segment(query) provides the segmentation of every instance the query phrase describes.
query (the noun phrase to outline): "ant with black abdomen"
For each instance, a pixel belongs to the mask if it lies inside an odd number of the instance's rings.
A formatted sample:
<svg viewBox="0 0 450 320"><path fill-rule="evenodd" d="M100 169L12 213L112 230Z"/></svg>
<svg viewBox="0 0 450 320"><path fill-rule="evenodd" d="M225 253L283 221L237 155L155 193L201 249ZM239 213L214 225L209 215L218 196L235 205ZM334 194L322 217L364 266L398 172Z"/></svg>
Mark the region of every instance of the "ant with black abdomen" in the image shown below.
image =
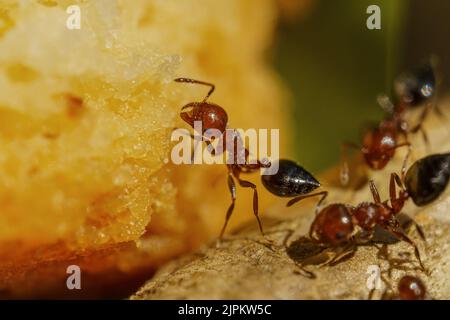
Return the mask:
<svg viewBox="0 0 450 320"><path fill-rule="evenodd" d="M225 132L228 126L228 116L226 111L218 105L207 101L215 89L214 84L202 81L186 78L176 78L174 82L197 84L209 86L210 89L204 99L200 102L192 102L185 105L181 109L180 117L194 129L194 122L199 121L202 123L202 132L200 133L204 142L210 147L213 140L207 134L208 130L213 129L219 130L222 134L222 145L221 152L225 152L227 144ZM228 186L232 201L227 211L225 221L218 239L222 239L229 220L234 210L236 198L236 187L235 178L241 187L253 189L254 194L253 199L253 212L256 218L261 234L264 236L263 226L259 217L258 206L258 195L256 185L249 181L241 179L241 173L251 173L261 168L268 168L272 165L269 163L262 163L258 160L255 164L248 163L249 151L244 147L245 163L239 164L237 160L238 154L238 146L236 141L233 141L233 150L226 150L233 153L234 157L232 164L227 164L228 174ZM212 156L216 155L215 150L210 150Z"/></svg>
<svg viewBox="0 0 450 320"><path fill-rule="evenodd" d="M395 87L398 98L398 102L396 105L392 104L387 96L381 96L378 100L380 104L389 114L379 125L366 131L363 137L361 146L353 143L346 143L342 144L342 158L343 162L340 175L341 183L347 185L349 178L349 170L347 158L348 148L353 148L359 150L362 154L367 165L374 170L380 170L384 168L394 156L397 148L404 147L408 147L408 151L404 159L401 173L403 178L405 173L407 161L411 151L411 144L408 140L408 134L421 131L425 142L428 143L428 136L423 128L423 124L430 110L435 110L439 116L443 116L443 114L435 103L436 95L436 78L433 64L431 61L410 73L406 73L399 77L395 83ZM419 123L410 130L406 117L406 112L415 106L423 106L424 109L419 118ZM400 142L400 136L403 136L404 141Z"/></svg>
<svg viewBox="0 0 450 320"><path fill-rule="evenodd" d="M228 116L226 112L223 108L216 104L209 102L208 99L215 90L215 86L210 83L187 78L176 78L174 82L197 84L209 86L210 89L204 99L200 102L191 102L182 107L180 117L193 128L196 121L201 121L202 125L202 137L208 146L213 142L207 134L208 129L214 129L219 130L222 134L222 145L221 152L230 151L234 155L233 164L227 164L228 174L228 186L232 201L227 211L224 224L219 235L219 239L222 239L224 233L235 206L236 196L236 189L235 178L241 187L253 189L254 194L253 199L253 211L258 223L260 232L264 237L264 232L262 223L259 217L258 206L258 195L256 185L249 181L241 179L241 173L251 173L262 168L271 168L271 163L263 163L258 160L255 164L248 163L249 151L245 148L243 148L245 163L241 164L237 162L238 150L238 146L234 140L232 150L227 150L226 136L224 134L228 126ZM327 195L326 191L310 194L314 190L320 187L320 183L308 172L303 168L292 161L283 159L278 161L278 171L274 174L271 173L262 175L262 182L266 189L277 196L284 197L294 197L288 203L289 206L303 199L314 196L322 196L320 203L324 200ZM215 155L215 150L210 150L212 155ZM236 136L239 140L239 135L237 132Z"/></svg>

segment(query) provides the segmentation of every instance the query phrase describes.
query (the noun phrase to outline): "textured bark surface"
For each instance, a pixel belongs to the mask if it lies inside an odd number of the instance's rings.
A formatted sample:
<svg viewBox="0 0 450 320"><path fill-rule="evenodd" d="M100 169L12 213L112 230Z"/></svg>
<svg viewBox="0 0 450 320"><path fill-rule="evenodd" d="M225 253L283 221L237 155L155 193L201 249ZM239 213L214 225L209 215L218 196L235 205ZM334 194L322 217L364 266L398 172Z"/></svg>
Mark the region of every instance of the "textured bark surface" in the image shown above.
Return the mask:
<svg viewBox="0 0 450 320"><path fill-rule="evenodd" d="M314 202L301 203L289 208L284 207L285 201L281 202L266 213L264 220L268 235L274 242L273 247L268 247L255 228L255 222L250 223L248 227L236 231L220 244L212 243L196 253L181 258L166 265L134 295L130 299L367 299L370 293L367 284L370 274L370 266L378 266L383 276L382 288L374 292L373 299L379 299L387 283L395 288L399 277L405 274L416 275L424 281L428 290L427 299L450 299L450 187L435 203L418 209L410 200L405 207L401 215L412 217L423 227L427 238L426 242L421 241L415 229L411 228L408 232L411 237L419 246L422 258L428 273L420 271L411 246L382 234L377 239L376 243L357 247L355 255L333 266L310 265L306 269L315 273L316 279L311 279L302 274L296 265L319 249L305 239L314 216ZM450 137L448 121L450 117L449 108L444 108L446 119L439 119L433 115L429 116L425 127L430 137L430 144L427 148L419 135L413 138L414 148L411 162L430 153L450 152ZM323 183L330 193L327 203L340 202L354 204L364 201L372 201L367 184L357 191L338 188L334 180L335 172L330 172L322 177ZM382 172L371 172L369 177L375 180L383 200L388 198L389 174L394 171L399 172L405 152L399 150L394 161ZM389 243L386 251L381 250L383 243Z"/></svg>

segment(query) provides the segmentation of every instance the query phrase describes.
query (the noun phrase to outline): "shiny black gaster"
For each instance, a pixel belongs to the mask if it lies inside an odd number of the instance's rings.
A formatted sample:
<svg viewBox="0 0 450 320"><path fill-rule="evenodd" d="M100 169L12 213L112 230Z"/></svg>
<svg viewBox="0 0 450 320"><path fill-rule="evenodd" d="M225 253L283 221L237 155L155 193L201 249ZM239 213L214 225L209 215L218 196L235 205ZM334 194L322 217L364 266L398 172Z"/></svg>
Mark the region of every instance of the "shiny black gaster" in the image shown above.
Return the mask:
<svg viewBox="0 0 450 320"><path fill-rule="evenodd" d="M408 169L405 178L405 185L409 195L417 206L423 206L429 204L438 198L445 190L448 184L450 176L450 153L444 154L436 154L428 156L417 161Z"/></svg>
<svg viewBox="0 0 450 320"><path fill-rule="evenodd" d="M435 93L436 87L436 82L435 73L433 67L430 63L426 63L428 64L423 65L409 73L406 73L402 75L397 79L396 84L397 93L400 99L412 106L419 105L433 97Z"/></svg>
<svg viewBox="0 0 450 320"><path fill-rule="evenodd" d="M279 162L279 171L274 175L262 175L262 182L266 189L276 196L283 197L293 197L307 194L319 187L320 187L320 183L307 171L302 167L293 161L284 159L280 159Z"/></svg>

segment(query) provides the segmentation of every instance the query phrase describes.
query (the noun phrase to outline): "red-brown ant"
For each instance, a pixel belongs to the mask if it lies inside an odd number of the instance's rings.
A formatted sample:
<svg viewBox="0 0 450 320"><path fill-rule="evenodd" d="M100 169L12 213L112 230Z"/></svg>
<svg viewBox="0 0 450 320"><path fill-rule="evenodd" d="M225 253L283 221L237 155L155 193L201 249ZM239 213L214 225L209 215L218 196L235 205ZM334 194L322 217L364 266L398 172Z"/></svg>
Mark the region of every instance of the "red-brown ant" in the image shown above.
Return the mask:
<svg viewBox="0 0 450 320"><path fill-rule="evenodd" d="M388 294L387 290L383 294L382 299L385 300L424 300L426 293L426 288L423 282L419 278L411 276L406 275L401 278L398 283L398 294Z"/></svg>
<svg viewBox="0 0 450 320"><path fill-rule="evenodd" d="M411 151L411 145L407 140L407 126L403 116L403 114L394 112L393 114L385 119L376 127L369 130L364 134L361 147L352 143L344 143L342 146L343 165L341 169L341 181L345 186L349 180L349 171L347 157L348 147L360 150L364 157L365 161L370 168L374 170L380 170L384 168L394 156L397 148L404 147L408 147L408 151L404 159L402 169L402 177L406 171L407 160ZM400 133L405 137L405 142L399 142Z"/></svg>
<svg viewBox="0 0 450 320"><path fill-rule="evenodd" d="M390 179L390 197L389 201L381 201L377 188L372 180L369 183L374 202L364 202L355 207L349 205L337 203L329 205L321 210L317 215L310 228L309 235L313 242L326 247L333 247L338 249L337 253L324 264L333 264L352 253L353 253L358 243L364 243L372 240L377 225L392 234L400 240L404 241L413 246L415 255L418 260L422 270L424 270L419 251L415 243L401 230L399 222L395 216L402 210L405 202L409 197L403 186L399 176L393 172ZM413 221L422 239L424 239L424 235L420 227ZM396 184L401 188L397 196Z"/></svg>
<svg viewBox="0 0 450 320"><path fill-rule="evenodd" d="M434 108L437 113L442 116L443 114L435 104L436 92L436 78L433 64L430 62L409 73L405 73L398 78L395 83L395 87L398 98L398 102L395 106L390 102L388 96L380 96L378 100L380 104L389 114L378 126L369 130L364 134L361 146L351 143L343 143L342 150L343 165L341 169L341 181L344 186L349 182L349 170L347 160L348 148L354 148L361 151L368 166L374 170L380 170L384 168L394 156L396 149L405 146L409 148L404 160L402 168L402 178L406 170L406 163L411 150L411 145L408 140L408 134L421 131L425 142L428 143L428 138L426 133L423 128L423 124L429 111ZM410 130L406 118L406 112L413 107L425 104L424 110L420 116L418 124ZM404 142L399 142L399 136L404 136Z"/></svg>
<svg viewBox="0 0 450 320"><path fill-rule="evenodd" d="M233 150L227 150L226 136L225 132L228 127L228 116L226 111L218 105L207 101L215 89L214 84L187 78L176 78L174 82L197 84L209 86L210 89L204 99L200 102L191 102L182 107L180 117L194 129L194 122L199 121L202 123L202 130L201 134L203 139L207 144L212 155L215 155L215 149L210 148L213 141L207 134L207 130L212 129L219 130L222 134L222 143L223 148L219 149L222 153L226 150L234 155L234 160L232 164L227 163L228 175L228 186L231 197L231 203L227 211L224 224L219 235L219 239L222 239L224 233L235 206L236 196L236 189L235 178L241 187L253 189L253 212L257 220L260 232L264 236L263 226L259 217L258 206L258 194L256 185L249 181L240 178L241 173L251 173L261 168L267 168L272 165L269 163L262 163L258 160L255 164L248 163L249 151L245 148L243 149L245 161L242 165L236 160L239 155L238 145L240 136L235 130L233 145Z"/></svg>

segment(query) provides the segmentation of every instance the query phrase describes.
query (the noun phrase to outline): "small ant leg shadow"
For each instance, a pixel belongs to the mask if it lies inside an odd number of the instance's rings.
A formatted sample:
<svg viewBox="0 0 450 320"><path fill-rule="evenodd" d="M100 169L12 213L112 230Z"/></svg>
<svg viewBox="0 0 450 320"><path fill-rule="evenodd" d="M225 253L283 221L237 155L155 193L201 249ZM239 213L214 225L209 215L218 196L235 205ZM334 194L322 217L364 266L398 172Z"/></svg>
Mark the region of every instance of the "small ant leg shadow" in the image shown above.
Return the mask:
<svg viewBox="0 0 450 320"><path fill-rule="evenodd" d="M295 264L297 268L296 273L311 279L315 279L316 277L315 273L306 269L306 266L314 266L318 267L329 266L334 266L353 257L356 251L357 247L353 242L343 246L334 248L332 247L327 247L316 243L309 238L302 236L288 245L286 248L286 252L289 257Z"/></svg>

